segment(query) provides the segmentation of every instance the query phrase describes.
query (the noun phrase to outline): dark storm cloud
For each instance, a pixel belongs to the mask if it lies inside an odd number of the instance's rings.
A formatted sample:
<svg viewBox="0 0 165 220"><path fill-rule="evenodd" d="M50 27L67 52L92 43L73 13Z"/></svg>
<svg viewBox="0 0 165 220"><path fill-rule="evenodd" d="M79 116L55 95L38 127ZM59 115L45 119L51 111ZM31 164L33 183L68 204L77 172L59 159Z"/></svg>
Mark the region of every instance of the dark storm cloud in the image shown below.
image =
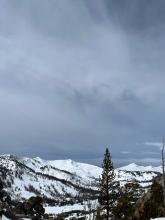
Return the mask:
<svg viewBox="0 0 165 220"><path fill-rule="evenodd" d="M70 0L44 1L0 0L0 120L0 139L1 153L10 153L33 156L35 155L48 158L67 158L93 160L102 156L106 144L110 145L114 158L151 158L151 162L158 157L159 149L155 150L153 146L146 149L146 142L159 142L164 132L165 124L164 114L165 106L163 101L165 93L164 86L165 77L164 73L165 69L164 59L165 53L164 39L165 35L165 15L162 10L165 6L165 1L124 1L100 0L80 1ZM148 155L143 155L143 152L148 152ZM150 154L153 150L156 154ZM128 154L122 152L130 152Z"/></svg>

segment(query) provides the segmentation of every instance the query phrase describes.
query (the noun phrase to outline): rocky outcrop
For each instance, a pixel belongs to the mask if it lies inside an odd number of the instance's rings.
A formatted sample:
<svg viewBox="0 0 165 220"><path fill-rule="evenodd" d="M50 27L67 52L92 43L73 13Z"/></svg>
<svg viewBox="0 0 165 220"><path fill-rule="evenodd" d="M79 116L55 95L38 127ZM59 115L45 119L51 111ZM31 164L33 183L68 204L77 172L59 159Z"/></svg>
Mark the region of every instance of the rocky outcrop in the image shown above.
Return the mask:
<svg viewBox="0 0 165 220"><path fill-rule="evenodd" d="M163 205L163 193L162 180L162 176L158 176L154 181L147 193L141 198L137 201L132 219L135 220L149 220L150 218L159 217L165 216L165 208Z"/></svg>
<svg viewBox="0 0 165 220"><path fill-rule="evenodd" d="M44 216L45 210L43 207L42 202L43 204L43 199L41 197L37 196L38 197L30 197L27 201L18 203L14 210L14 212L17 216L20 215L31 216L35 216L39 218L43 216Z"/></svg>

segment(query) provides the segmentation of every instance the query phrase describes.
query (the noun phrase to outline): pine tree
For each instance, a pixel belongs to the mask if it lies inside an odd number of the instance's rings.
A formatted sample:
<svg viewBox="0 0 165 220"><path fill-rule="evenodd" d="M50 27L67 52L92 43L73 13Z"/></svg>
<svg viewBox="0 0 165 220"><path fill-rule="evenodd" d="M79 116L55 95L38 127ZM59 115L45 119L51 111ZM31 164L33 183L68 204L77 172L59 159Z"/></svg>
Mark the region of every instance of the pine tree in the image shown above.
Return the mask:
<svg viewBox="0 0 165 220"><path fill-rule="evenodd" d="M107 220L109 220L111 216L111 212L113 207L114 207L116 199L117 199L117 192L118 184L115 180L115 176L113 164L111 158L110 152L109 151L107 147L104 156L104 158L102 167L103 169L102 174L100 178L99 191L100 195L99 196L99 201L102 210L106 211L106 215L105 216Z"/></svg>
<svg viewBox="0 0 165 220"><path fill-rule="evenodd" d="M130 218L133 214L135 207L135 205L137 201L144 192L144 188L143 190L142 188L136 180L134 180L131 182L126 183L123 187L120 188L120 194L118 197L116 205L113 209L112 211L113 215L114 213L115 219L120 219L126 220L130 219Z"/></svg>

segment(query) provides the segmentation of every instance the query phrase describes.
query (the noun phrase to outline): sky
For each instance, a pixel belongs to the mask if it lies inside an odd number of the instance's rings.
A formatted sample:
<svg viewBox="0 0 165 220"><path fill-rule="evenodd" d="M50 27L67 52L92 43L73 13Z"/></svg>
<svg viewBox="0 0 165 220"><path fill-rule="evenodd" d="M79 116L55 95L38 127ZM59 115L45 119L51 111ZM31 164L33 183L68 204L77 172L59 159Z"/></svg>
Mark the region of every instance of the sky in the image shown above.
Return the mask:
<svg viewBox="0 0 165 220"><path fill-rule="evenodd" d="M115 164L125 164L132 162L154 164L160 164L160 153L162 138L165 133L165 59L165 15L164 11L165 5L165 0L117 0L34 0L0 0L0 141L0 153L12 154L32 157L39 156L46 159L64 159L69 158L79 161L84 161L96 164L101 162L106 146L108 146Z"/></svg>

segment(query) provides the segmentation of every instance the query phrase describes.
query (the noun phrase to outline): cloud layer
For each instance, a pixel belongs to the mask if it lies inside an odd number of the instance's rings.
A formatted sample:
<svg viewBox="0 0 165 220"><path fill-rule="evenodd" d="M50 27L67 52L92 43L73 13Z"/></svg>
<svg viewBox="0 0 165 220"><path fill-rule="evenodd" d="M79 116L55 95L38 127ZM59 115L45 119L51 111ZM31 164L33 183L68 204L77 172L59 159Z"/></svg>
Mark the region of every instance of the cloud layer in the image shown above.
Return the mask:
<svg viewBox="0 0 165 220"><path fill-rule="evenodd" d="M147 142L159 142L164 132L165 125L164 112L165 108L164 101L165 92L164 87L165 74L164 55L165 51L164 40L165 35L164 28L164 14L161 9L165 4L161 1L150 1L149 5L141 1L117 1L87 1L61 0L53 1L35 0L23 1L17 0L13 2L9 0L1 0L0 5L0 105L0 139L1 153L11 153L34 156L35 155L50 158L63 158L70 157L74 159L87 159L100 157L103 153L105 145L109 145L114 157L122 157L122 152L134 152L139 158L143 157L143 151L146 151L145 144L136 144ZM132 157L131 153L125 155L125 157Z"/></svg>

